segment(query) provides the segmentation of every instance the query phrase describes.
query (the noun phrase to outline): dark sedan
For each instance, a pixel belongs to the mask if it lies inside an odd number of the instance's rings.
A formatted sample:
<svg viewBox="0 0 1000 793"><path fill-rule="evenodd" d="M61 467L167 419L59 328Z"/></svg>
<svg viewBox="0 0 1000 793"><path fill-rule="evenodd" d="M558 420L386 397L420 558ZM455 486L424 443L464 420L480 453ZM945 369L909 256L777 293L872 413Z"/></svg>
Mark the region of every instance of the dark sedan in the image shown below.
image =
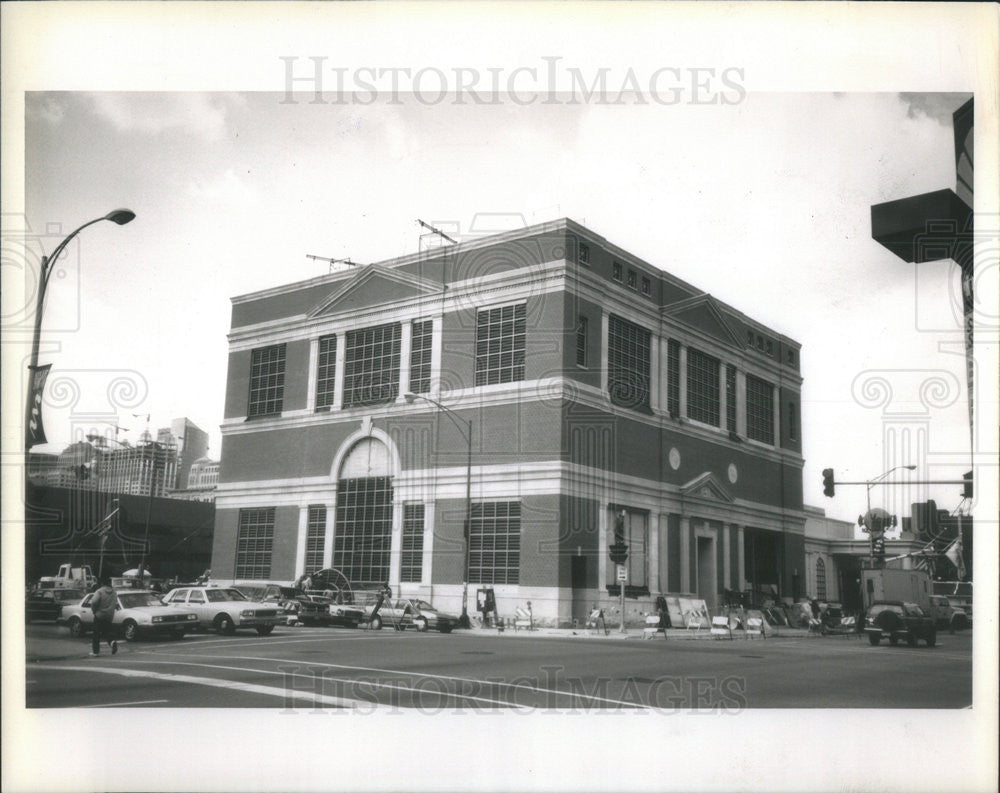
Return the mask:
<svg viewBox="0 0 1000 793"><path fill-rule="evenodd" d="M878 645L882 638L887 638L890 644L896 646L901 639L906 641L909 646L916 646L919 638L925 640L928 648L936 645L936 630L933 619L929 616L916 604L892 601L874 603L869 609L866 615L865 630L872 645Z"/></svg>
<svg viewBox="0 0 1000 793"><path fill-rule="evenodd" d="M77 603L83 598L84 594L81 590L66 588L53 589L37 590L29 594L26 599L26 623L35 620L57 621L60 617L63 604Z"/></svg>

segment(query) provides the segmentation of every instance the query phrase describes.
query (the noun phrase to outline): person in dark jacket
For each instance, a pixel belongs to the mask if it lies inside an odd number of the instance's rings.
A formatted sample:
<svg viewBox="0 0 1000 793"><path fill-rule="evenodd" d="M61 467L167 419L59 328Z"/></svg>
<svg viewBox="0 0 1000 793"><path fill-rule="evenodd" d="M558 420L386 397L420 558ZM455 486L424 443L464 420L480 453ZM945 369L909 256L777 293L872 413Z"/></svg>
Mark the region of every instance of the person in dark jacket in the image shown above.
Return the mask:
<svg viewBox="0 0 1000 793"><path fill-rule="evenodd" d="M94 616L94 620L91 656L99 656L101 639L106 639L112 654L116 654L118 650L118 644L113 637L113 622L114 614L118 607L117 595L111 586L109 578L103 578L100 586L91 599L90 607Z"/></svg>

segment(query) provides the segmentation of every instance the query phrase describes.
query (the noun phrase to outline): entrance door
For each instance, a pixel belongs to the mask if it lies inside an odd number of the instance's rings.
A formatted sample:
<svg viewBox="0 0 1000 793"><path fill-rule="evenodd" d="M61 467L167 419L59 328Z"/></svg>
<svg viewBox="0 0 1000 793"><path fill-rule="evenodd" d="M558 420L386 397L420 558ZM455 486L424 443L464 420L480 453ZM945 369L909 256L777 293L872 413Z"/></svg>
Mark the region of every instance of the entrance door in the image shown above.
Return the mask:
<svg viewBox="0 0 1000 793"><path fill-rule="evenodd" d="M715 549L715 540L711 537L704 537L698 536L696 540L697 566L697 595L704 600L710 609L717 608L717 585Z"/></svg>

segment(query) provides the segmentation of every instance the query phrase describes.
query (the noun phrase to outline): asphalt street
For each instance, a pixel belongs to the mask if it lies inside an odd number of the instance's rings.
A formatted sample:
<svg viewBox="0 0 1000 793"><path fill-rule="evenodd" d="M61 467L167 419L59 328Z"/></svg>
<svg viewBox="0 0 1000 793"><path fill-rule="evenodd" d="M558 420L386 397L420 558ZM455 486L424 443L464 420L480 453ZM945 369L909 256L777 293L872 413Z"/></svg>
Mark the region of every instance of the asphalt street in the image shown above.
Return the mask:
<svg viewBox="0 0 1000 793"><path fill-rule="evenodd" d="M459 631L449 634L281 626L271 636L197 634L180 639L120 643L120 653L89 657L89 640L70 638L63 627L31 623L26 634L25 696L27 708L162 707L316 709L415 709L424 712L503 709L572 711L639 710L733 713L760 708L963 708L972 705L971 633L940 634L936 648L872 646L862 638L795 635L767 639L701 640L694 641L544 634Z"/></svg>

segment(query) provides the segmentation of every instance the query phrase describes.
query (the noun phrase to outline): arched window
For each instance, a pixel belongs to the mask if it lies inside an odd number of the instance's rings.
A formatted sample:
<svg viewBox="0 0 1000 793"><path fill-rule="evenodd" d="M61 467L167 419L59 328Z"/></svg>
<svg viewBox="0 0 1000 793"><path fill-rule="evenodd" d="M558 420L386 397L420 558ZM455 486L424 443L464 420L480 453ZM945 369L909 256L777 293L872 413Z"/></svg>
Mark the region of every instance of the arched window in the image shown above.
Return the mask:
<svg viewBox="0 0 1000 793"><path fill-rule="evenodd" d="M823 557L818 557L816 563L816 597L820 600L825 600L827 596L826 587L826 576L825 563Z"/></svg>
<svg viewBox="0 0 1000 793"><path fill-rule="evenodd" d="M338 474L336 516L332 564L353 582L381 582L389 580L393 503L393 493L389 450L378 438L368 437L358 441L343 459Z"/></svg>

